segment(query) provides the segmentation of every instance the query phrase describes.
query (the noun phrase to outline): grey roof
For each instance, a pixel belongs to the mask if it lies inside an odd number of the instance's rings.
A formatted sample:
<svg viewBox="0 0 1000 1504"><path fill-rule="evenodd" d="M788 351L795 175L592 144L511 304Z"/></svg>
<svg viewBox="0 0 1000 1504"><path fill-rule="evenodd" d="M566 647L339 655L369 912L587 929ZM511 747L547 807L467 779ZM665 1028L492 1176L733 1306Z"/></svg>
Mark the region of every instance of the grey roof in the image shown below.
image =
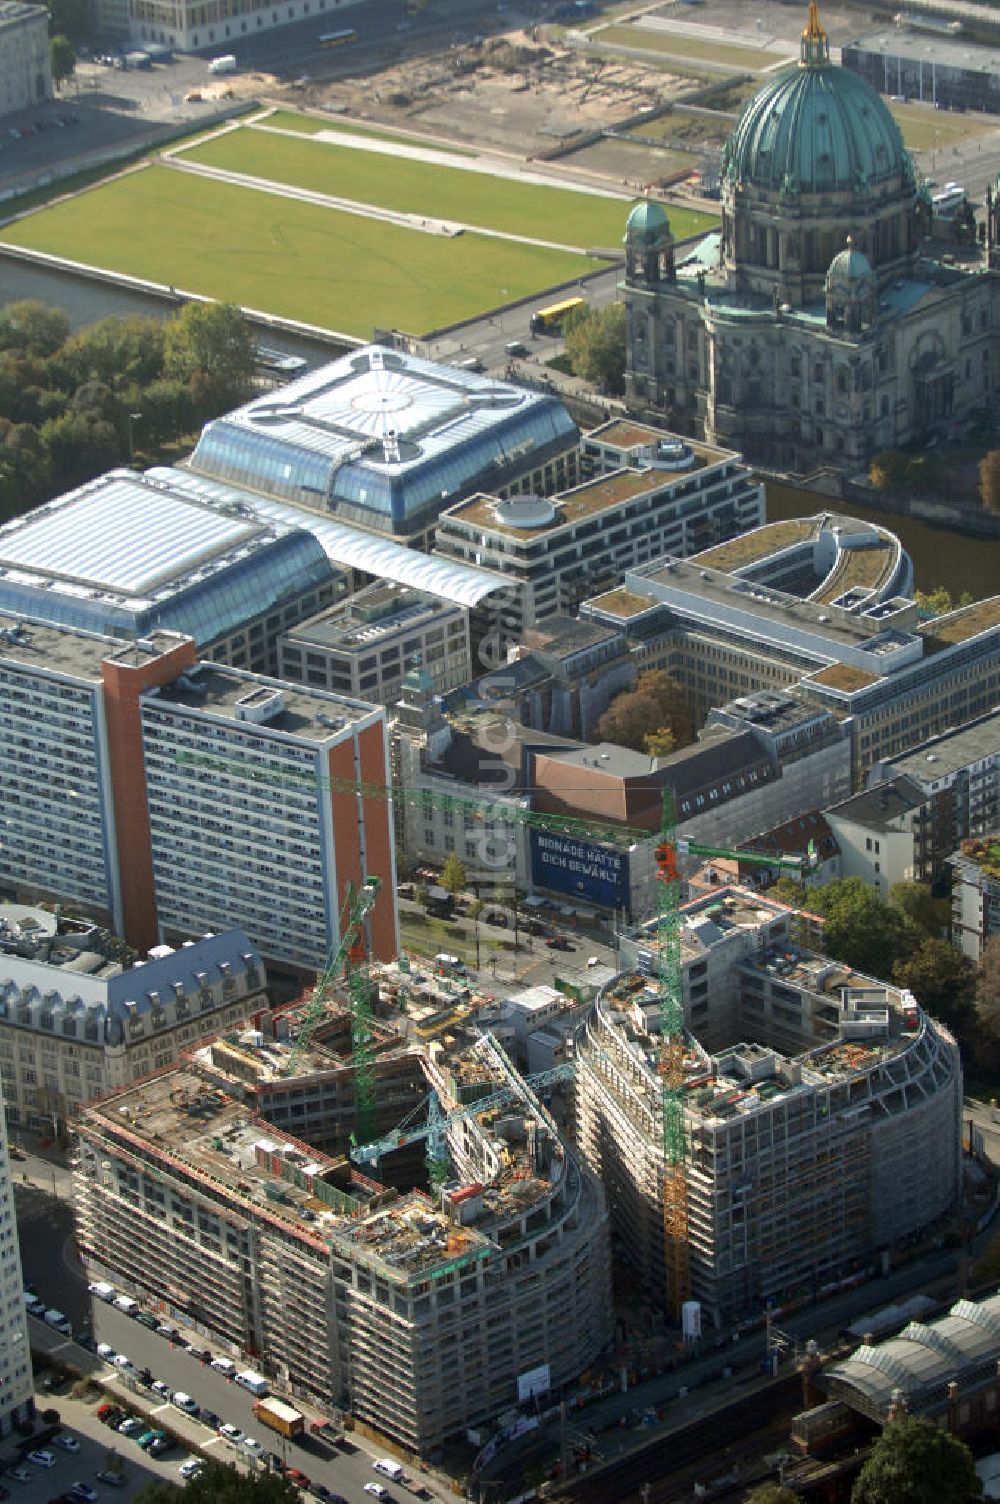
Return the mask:
<svg viewBox="0 0 1000 1504"><path fill-rule="evenodd" d="M891 829L895 821L926 803L925 793L912 779L900 776L876 785L833 806L827 811L828 815L838 816L869 829L883 831Z"/></svg>
<svg viewBox="0 0 1000 1504"><path fill-rule="evenodd" d="M1000 757L1000 710L994 710L986 715L931 739L896 757L885 760L878 766L895 774L908 777L925 786L955 774L976 763Z"/></svg>
<svg viewBox="0 0 1000 1504"><path fill-rule="evenodd" d="M960 1392L978 1383L983 1376L995 1382L996 1364L1000 1356L1000 1294L980 1301L959 1300L946 1315L930 1323L912 1321L899 1336L876 1345L862 1345L844 1361L826 1370L824 1380L831 1395L875 1418L884 1418L892 1401L894 1390L900 1390L913 1414L944 1407L949 1382L956 1380Z"/></svg>
<svg viewBox="0 0 1000 1504"><path fill-rule="evenodd" d="M333 562L365 572L379 579L392 580L465 607L473 607L494 591L510 589L509 580L469 565L416 551L387 537L373 534L340 522L328 521L317 513L187 471L157 468L148 473L156 479L169 478L184 494L207 499L229 498L254 509L263 519L303 528L314 536Z"/></svg>
<svg viewBox="0 0 1000 1504"><path fill-rule="evenodd" d="M939 68L954 68L964 73L980 72L992 75L1000 72L1000 51L976 45L967 38L952 38L937 32L910 31L900 28L893 27L874 30L843 44L843 48L891 58L897 57Z"/></svg>

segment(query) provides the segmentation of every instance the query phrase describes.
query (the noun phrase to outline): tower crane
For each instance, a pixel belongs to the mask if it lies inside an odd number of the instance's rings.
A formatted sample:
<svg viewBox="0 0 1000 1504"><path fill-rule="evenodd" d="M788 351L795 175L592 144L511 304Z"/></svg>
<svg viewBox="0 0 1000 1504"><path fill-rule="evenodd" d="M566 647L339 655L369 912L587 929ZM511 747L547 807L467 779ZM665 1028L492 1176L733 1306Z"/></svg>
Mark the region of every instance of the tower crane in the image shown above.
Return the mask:
<svg viewBox="0 0 1000 1504"><path fill-rule="evenodd" d="M318 1027L327 1016L326 1005L343 968L351 1000L350 1016L357 1120L360 1131L366 1135L371 1131L374 1114L374 1068L371 1029L371 1009L364 924L375 903L382 886L381 878L371 875L358 890L349 883L342 918L340 943L328 956L311 998L301 1015L298 1035L284 1065L284 1074L291 1075Z"/></svg>

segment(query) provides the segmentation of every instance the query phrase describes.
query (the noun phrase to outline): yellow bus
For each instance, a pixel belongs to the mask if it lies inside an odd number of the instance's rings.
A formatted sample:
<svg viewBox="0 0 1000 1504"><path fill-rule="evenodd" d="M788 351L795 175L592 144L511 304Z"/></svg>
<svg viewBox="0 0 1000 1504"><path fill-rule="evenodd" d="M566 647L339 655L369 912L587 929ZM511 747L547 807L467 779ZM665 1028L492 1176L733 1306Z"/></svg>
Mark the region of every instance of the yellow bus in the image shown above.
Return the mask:
<svg viewBox="0 0 1000 1504"><path fill-rule="evenodd" d="M580 296L575 296L537 310L531 315L530 328L532 334L558 332L569 315L586 306L586 299Z"/></svg>

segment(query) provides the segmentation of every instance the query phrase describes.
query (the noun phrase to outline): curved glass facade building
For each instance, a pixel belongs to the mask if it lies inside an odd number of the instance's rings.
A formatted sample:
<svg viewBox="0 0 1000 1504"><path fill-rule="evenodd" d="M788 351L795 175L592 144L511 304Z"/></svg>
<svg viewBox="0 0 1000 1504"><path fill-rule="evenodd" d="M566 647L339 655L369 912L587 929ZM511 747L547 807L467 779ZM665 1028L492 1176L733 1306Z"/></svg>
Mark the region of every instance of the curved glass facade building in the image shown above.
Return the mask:
<svg viewBox="0 0 1000 1504"><path fill-rule="evenodd" d="M189 496L162 478L118 469L0 527L0 608L60 625L117 637L138 638L158 629L188 632L199 649L238 666L270 670L278 634L346 593L346 580L330 561L320 542L307 530L263 519L236 499L210 501Z"/></svg>
<svg viewBox="0 0 1000 1504"><path fill-rule="evenodd" d="M196 472L379 531L409 536L432 524L443 508L478 491L538 489L546 468L577 447L579 430L558 398L502 383L494 379L373 345L333 363L206 425L190 463ZM553 473L553 489L567 481Z"/></svg>

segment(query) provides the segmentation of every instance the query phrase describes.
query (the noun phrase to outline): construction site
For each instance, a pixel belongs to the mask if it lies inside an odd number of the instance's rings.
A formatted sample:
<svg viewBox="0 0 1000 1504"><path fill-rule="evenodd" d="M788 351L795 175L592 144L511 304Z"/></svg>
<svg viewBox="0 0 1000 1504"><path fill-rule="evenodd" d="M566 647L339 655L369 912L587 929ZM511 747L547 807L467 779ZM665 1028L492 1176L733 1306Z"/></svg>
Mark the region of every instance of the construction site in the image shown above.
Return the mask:
<svg viewBox="0 0 1000 1504"><path fill-rule="evenodd" d="M671 1092L680 1117L681 1175L674 1177L664 1133L664 1052L659 976L666 937L657 921L623 940L620 974L603 992L577 1035L576 1115L578 1143L609 1196L615 1248L651 1293L672 1289L669 1188L679 1178L686 1259L677 1295L700 1304L700 1319L723 1328L768 1305L811 1294L869 1265L874 1257L949 1212L961 1190L961 1071L956 1042L908 994L804 949L795 938L793 911L745 890L727 887L679 908L679 1000L684 1018Z"/></svg>
<svg viewBox="0 0 1000 1504"><path fill-rule="evenodd" d="M432 1006L423 978L424 1016L442 1020L430 1044L406 1035L409 1020L397 1013L398 1029L372 1016L359 1072L356 1017L346 996L328 995L290 1016L259 1015L251 1029L206 1042L175 1067L90 1107L80 1120L80 1161L76 1176L79 1245L90 1270L112 1274L119 1285L166 1302L175 1315L235 1353L248 1353L283 1390L325 1409L341 1408L402 1447L425 1457L447 1439L516 1407L529 1375L540 1393L557 1390L592 1365L607 1344L612 1326L608 1221L600 1185L577 1157L549 1110L491 1035L462 1025L463 1010ZM405 1003L405 975L385 970L386 1002ZM536 1084L547 1089L569 1074L564 1066ZM350 1144L362 1121L373 1140ZM366 1101L366 1078L373 1086L374 1112Z"/></svg>

